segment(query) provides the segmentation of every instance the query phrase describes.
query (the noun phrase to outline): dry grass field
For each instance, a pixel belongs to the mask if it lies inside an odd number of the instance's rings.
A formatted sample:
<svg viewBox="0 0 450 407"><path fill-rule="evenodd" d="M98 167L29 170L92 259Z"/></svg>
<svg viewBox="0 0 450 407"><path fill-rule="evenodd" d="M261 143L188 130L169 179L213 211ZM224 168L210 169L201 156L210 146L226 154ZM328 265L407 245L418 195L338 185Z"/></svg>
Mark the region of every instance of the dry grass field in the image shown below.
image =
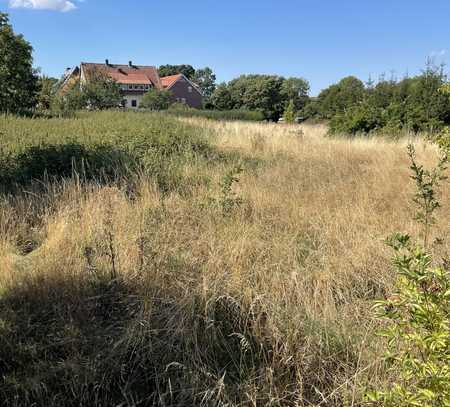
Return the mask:
<svg viewBox="0 0 450 407"><path fill-rule="evenodd" d="M389 380L379 360L385 344L374 334L380 326L371 309L374 300L389 295L395 278L390 262L392 253L383 240L397 230L419 235L420 231L414 219L413 187L406 150L407 140L328 138L324 126L262 124L172 118L204 135L212 149L229 158L206 163L194 157L180 165L180 175L190 186L163 192L152 176L135 172L132 194L125 182L83 181L77 176L56 181L45 180L0 197L0 397L4 406L146 406L361 406L364 387ZM81 125L87 134L94 121L111 122L113 113L94 113L78 119L45 120L37 124L30 119L11 119L0 131L26 137L27 127L38 126L46 135ZM444 237L450 234L450 190L444 189L434 235ZM432 145L414 139L419 161L431 167L438 154ZM448 241L435 250L438 258L450 252Z"/></svg>

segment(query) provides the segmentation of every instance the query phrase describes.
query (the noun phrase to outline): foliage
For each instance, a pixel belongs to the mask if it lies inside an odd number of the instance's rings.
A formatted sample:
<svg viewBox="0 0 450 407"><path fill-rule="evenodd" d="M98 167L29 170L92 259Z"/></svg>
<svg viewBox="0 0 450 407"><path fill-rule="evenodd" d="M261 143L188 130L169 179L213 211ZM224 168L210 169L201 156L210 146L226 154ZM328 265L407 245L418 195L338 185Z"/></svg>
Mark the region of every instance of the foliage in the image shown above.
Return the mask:
<svg viewBox="0 0 450 407"><path fill-rule="evenodd" d="M81 89L85 100L86 100L88 107L95 110L100 110L119 107L122 102L122 96L120 86L111 78L98 70L92 71L89 79L86 83L82 84Z"/></svg>
<svg viewBox="0 0 450 407"><path fill-rule="evenodd" d="M306 104L308 100L308 95L310 88L309 84L304 78L298 78L292 77L284 80L281 87L281 91L283 100L285 100L286 105L293 102L293 108L295 112L300 111Z"/></svg>
<svg viewBox="0 0 450 407"><path fill-rule="evenodd" d="M295 119L295 113L294 108L295 110L294 102L295 101L291 100L285 110L283 114L283 118L286 123L293 123Z"/></svg>
<svg viewBox="0 0 450 407"><path fill-rule="evenodd" d="M231 110L234 106L230 90L226 83L220 83L216 88L211 97L211 102L214 108L220 110Z"/></svg>
<svg viewBox="0 0 450 407"><path fill-rule="evenodd" d="M8 123L16 121L9 115L0 127L3 143L0 152L0 183L2 191L12 191L15 186L27 185L35 180L56 179L70 177L75 174L84 179L95 179L101 181L120 179L129 175L130 171L143 173L153 178L163 192L182 187L182 176L179 171L185 161L194 157L207 159L213 151L201 132L189 125L182 124L170 117L149 113L119 112L110 112L79 112L76 118L59 122L58 132L45 130L52 126L41 120L35 122L35 127L29 127L31 123L22 121L16 132L10 133Z"/></svg>
<svg viewBox="0 0 450 407"><path fill-rule="evenodd" d="M242 200L233 190L233 185L239 182L239 175L242 173L243 169L241 166L237 166L229 171L225 176L221 182L221 194L220 203L224 216L229 215L234 209L242 204Z"/></svg>
<svg viewBox="0 0 450 407"><path fill-rule="evenodd" d="M224 176L220 182L220 197L216 199L212 199L211 203L219 207L224 217L230 216L234 210L240 206L243 202L242 198L233 190L234 185L239 182L239 176L243 171L242 166L238 165L238 166L231 168Z"/></svg>
<svg viewBox="0 0 450 407"><path fill-rule="evenodd" d="M213 72L210 67L204 67L206 68L196 70L192 78L192 81L199 86L202 94L205 99L205 103L209 103L210 98L216 88L215 80L216 82L216 76Z"/></svg>
<svg viewBox="0 0 450 407"><path fill-rule="evenodd" d="M387 328L381 333L388 341L388 351L385 357L385 361L393 377L394 383L384 390L368 393L368 401L387 407L411 407L415 406L436 407L450 406L450 327L450 272L447 260L442 266L435 266L428 250L429 230L434 221L434 213L439 207L436 189L445 178L444 174L448 160L447 155L443 155L435 169L426 171L416 160L414 149L410 145L409 152L413 174L417 189L414 199L419 208L416 219L424 225L423 245L415 244L408 234L397 234L389 239L388 243L395 251L394 263L398 276L396 291L386 300L377 302L376 307L379 312L379 317L387 320Z"/></svg>
<svg viewBox="0 0 450 407"><path fill-rule="evenodd" d="M242 109L226 110L206 110L192 109L187 107L183 104L179 105L175 104L169 107L169 112L178 116L187 117L200 117L208 119L216 120L239 121L264 121L264 115L259 111L254 111Z"/></svg>
<svg viewBox="0 0 450 407"><path fill-rule="evenodd" d="M158 68L159 76L163 77L168 76L179 74L183 74L186 78L191 79L193 79L196 72L196 71L192 66L188 64L175 65L165 64L167 65L162 65Z"/></svg>
<svg viewBox="0 0 450 407"><path fill-rule="evenodd" d="M281 117L290 100L293 100L295 106L302 107L306 101L309 88L308 82L300 78L292 78L286 79L282 77L273 75L242 75L226 84L222 84L217 87L211 99L212 103L216 109L223 110L238 109L257 110L261 111L266 119L276 121Z"/></svg>
<svg viewBox="0 0 450 407"><path fill-rule="evenodd" d="M24 112L35 107L39 90L38 85L38 78L36 73L32 66L33 61L32 56L32 46L20 35L16 35L13 31L6 14L0 12L0 112L4 112L19 113Z"/></svg>
<svg viewBox="0 0 450 407"><path fill-rule="evenodd" d="M82 90L79 81L77 81L64 93L58 92L53 99L50 107L52 112L56 115L62 117L70 117L74 115L77 110L83 109L87 106L88 102L85 94Z"/></svg>
<svg viewBox="0 0 450 407"><path fill-rule="evenodd" d="M171 101L172 93L168 90L151 89L145 93L140 103L140 107L152 110L165 110L169 108Z"/></svg>
<svg viewBox="0 0 450 407"><path fill-rule="evenodd" d="M417 191L412 199L417 204L418 208L415 219L423 225L423 247L428 248L430 228L436 222L433 214L440 206L436 189L440 182L446 179L445 172L447 168L448 160L447 152L443 152L435 168L431 170L427 170L417 162L415 151L411 144L408 148L408 152L411 162L411 169L413 173L412 178L416 182Z"/></svg>
<svg viewBox="0 0 450 407"><path fill-rule="evenodd" d="M317 99L321 118L332 119L337 114L343 114L348 109L360 103L364 98L365 94L364 83L355 77L350 76L343 79L337 83L324 90L319 94Z"/></svg>
<svg viewBox="0 0 450 407"><path fill-rule="evenodd" d="M44 75L39 77L38 84L39 88L38 101L38 105L37 103L38 108L45 110L49 110L51 108L53 101L56 96L56 91L55 86L59 80Z"/></svg>
<svg viewBox="0 0 450 407"><path fill-rule="evenodd" d="M310 102L302 111L302 115L307 118L330 119L330 132L354 134L375 132L380 131L394 133L402 130L416 132L433 132L440 131L444 125L450 123L450 100L441 90L447 79L442 67L429 63L420 75L398 81L393 78L386 80L383 76L375 85L371 80L366 84L354 77L348 77L322 91L316 100Z"/></svg>

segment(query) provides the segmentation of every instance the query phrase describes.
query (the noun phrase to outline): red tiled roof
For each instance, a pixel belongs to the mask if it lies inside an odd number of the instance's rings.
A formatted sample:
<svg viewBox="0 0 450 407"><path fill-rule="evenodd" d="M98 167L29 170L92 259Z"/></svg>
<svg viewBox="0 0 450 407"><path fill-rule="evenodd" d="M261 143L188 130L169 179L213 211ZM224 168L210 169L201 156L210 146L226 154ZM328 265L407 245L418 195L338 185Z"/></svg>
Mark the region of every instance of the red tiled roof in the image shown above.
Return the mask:
<svg viewBox="0 0 450 407"><path fill-rule="evenodd" d="M159 78L163 87L164 88L165 88L169 87L179 79L182 75L183 74L175 74L177 75L173 75Z"/></svg>
<svg viewBox="0 0 450 407"><path fill-rule="evenodd" d="M113 78L114 80L120 84L152 84L151 80L144 74L137 74L139 73L133 74L124 74L120 72L108 72L109 76Z"/></svg>
<svg viewBox="0 0 450 407"><path fill-rule="evenodd" d="M108 75L120 84L153 84L157 89L161 89L162 85L156 67L150 66L134 66L113 64L85 63L81 63L82 69L84 69L87 75L91 72L95 70Z"/></svg>

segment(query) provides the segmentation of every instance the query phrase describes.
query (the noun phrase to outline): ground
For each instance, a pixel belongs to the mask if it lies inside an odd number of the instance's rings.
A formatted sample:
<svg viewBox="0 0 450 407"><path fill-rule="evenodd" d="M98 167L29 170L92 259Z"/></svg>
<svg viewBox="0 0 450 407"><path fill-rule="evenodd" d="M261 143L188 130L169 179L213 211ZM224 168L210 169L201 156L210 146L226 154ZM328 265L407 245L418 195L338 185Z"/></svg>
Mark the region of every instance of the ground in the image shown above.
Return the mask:
<svg viewBox="0 0 450 407"><path fill-rule="evenodd" d="M404 231L420 238L420 229L413 219L412 184L405 145L414 141L420 162L430 167L436 161L437 149L424 141L327 137L325 126L210 121L140 113L107 112L81 114L73 119L29 119L7 118L1 124L4 189L0 199L0 366L2 370L0 396L6 406L116 405L295 406L360 406L365 387L387 381L379 356L385 345L375 334L379 326L372 309L373 301L388 296L395 280L390 261L392 253L383 240L393 232ZM444 188L434 237L450 235L449 190ZM72 162L68 172L67 161L55 164L54 154L87 154L86 166ZM52 174L40 174L45 153L56 169ZM450 249L448 241L435 249L436 258L442 258Z"/></svg>

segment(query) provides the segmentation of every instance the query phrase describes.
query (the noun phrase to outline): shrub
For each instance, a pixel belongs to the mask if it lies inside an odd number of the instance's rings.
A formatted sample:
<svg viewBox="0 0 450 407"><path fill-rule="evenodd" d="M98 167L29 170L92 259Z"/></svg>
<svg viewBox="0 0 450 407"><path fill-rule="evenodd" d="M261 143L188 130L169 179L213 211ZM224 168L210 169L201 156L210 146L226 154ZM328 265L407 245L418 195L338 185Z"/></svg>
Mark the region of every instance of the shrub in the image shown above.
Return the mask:
<svg viewBox="0 0 450 407"><path fill-rule="evenodd" d="M379 301L376 305L380 317L387 321L387 327L381 334L388 339L388 351L384 359L394 379L394 383L386 389L369 393L368 400L386 407L421 406L435 407L450 406L450 273L448 261L440 266L435 266L429 250L429 230L434 221L433 214L439 206L435 189L443 179L448 160L445 153L436 168L432 171L426 170L416 162L414 150L411 146L409 150L414 176L418 190L413 200L420 206L416 219L424 225L423 245L415 244L408 234L397 234L389 239L388 243L395 251L394 263L398 276L396 290L387 300Z"/></svg>
<svg viewBox="0 0 450 407"><path fill-rule="evenodd" d="M140 104L140 107L152 110L156 110L156 111L168 109L170 105L172 93L167 90L162 90L152 89L145 93Z"/></svg>
<svg viewBox="0 0 450 407"><path fill-rule="evenodd" d="M284 111L283 118L286 123L293 123L295 119L294 104L293 100L291 100Z"/></svg>

